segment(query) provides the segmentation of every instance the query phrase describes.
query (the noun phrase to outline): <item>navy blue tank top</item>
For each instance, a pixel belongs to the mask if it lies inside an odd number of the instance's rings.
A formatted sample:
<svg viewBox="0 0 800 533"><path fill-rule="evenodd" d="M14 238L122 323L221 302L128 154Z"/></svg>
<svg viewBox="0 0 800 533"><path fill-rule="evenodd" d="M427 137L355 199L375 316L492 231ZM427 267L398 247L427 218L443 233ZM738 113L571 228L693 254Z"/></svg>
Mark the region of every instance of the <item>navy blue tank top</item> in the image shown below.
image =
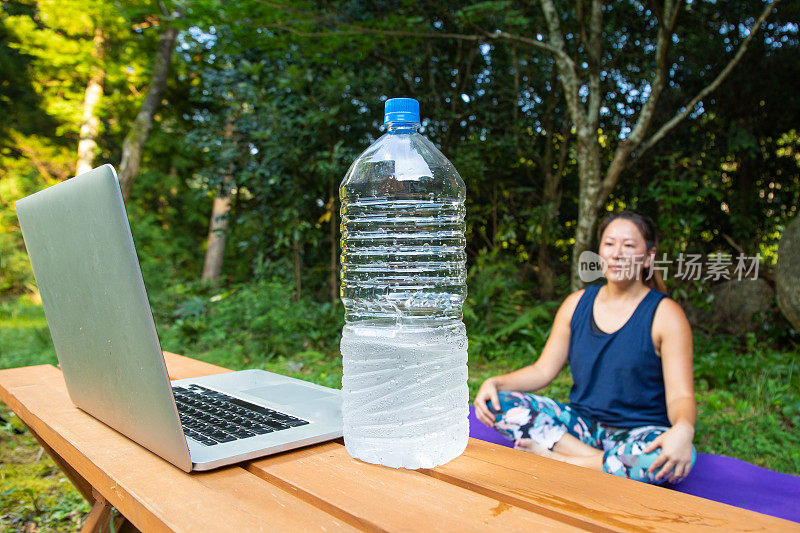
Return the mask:
<svg viewBox="0 0 800 533"><path fill-rule="evenodd" d="M661 360L655 352L652 340L652 323L656 308L665 294L652 289L638 305L630 319L614 333L604 333L594 324L593 307L600 285L591 285L586 287L572 316L569 352L569 362L574 384L570 392L570 405L577 411L607 425L622 428L630 428L648 425L670 426L666 410L665 393Z"/></svg>

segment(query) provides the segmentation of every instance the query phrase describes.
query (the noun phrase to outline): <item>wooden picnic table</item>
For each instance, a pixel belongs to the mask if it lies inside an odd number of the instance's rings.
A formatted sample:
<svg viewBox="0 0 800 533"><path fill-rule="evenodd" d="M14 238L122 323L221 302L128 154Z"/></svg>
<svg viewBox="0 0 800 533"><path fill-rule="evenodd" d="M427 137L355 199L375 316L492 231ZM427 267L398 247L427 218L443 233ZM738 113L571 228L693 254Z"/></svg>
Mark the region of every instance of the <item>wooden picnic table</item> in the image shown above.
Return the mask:
<svg viewBox="0 0 800 533"><path fill-rule="evenodd" d="M415 471L397 470L350 459L340 439L208 472L187 474L72 405L59 369L48 364L0 371L0 398L16 413L93 507L83 530L99 531L108 525L111 505L125 517L116 522L121 530L206 532L221 531L258 531L355 530L388 531L431 530L454 531L490 530L503 531L660 531L713 529L753 531L800 531L799 525L780 519L471 439L464 455L440 467ZM174 379L227 372L231 370L166 352L168 373Z"/></svg>

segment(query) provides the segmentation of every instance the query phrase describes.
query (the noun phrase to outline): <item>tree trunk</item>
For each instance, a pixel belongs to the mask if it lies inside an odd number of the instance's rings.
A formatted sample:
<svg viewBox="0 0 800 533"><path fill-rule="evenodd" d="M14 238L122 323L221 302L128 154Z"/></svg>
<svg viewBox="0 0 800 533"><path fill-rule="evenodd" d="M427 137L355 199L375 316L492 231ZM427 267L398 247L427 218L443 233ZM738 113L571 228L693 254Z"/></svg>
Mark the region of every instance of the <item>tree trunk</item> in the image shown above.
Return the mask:
<svg viewBox="0 0 800 533"><path fill-rule="evenodd" d="M555 274L552 265L552 259L550 246L543 242L538 250L537 259L537 276L541 298L545 300L553 300L555 295L554 284Z"/></svg>
<svg viewBox="0 0 800 533"><path fill-rule="evenodd" d="M645 138L655 113L660 94L667 84L669 63L667 53L672 44L673 31L683 0L667 0L647 3L651 11L655 13L658 32L655 54L656 64L648 95L627 138L619 143L613 153L613 159L606 172L601 172L601 153L598 141L599 115L604 96L601 83L604 64L603 35L603 0L591 0L587 34L582 2L577 2L578 16L581 22L579 48L584 47L587 61L583 62L570 56L566 45L565 36L575 37L572 32L561 32L562 16L557 12L555 0L539 0L548 30L549 42L498 30L471 35L422 32L401 32L403 36L426 38L453 38L460 41L474 42L498 39L522 43L552 55L565 93L567 111L578 134L580 191L579 212L571 272L571 286L574 291L582 286L578 273L577 258L590 247L600 208L613 190L626 166L640 157L695 110L695 106L720 85L738 63L766 18L781 0L771 0L764 8L733 56L715 78L682 107L649 138ZM349 30L357 29L356 33L389 35L393 32L348 26ZM582 98L581 91L588 85L588 97ZM443 147L454 129L449 126ZM294 33L309 36L318 36L293 29ZM618 58L611 58L611 65ZM458 55L455 64L461 61Z"/></svg>
<svg viewBox="0 0 800 533"><path fill-rule="evenodd" d="M231 197L230 191L227 186L223 185L223 190L215 197L209 226L208 240L208 244L205 256L203 271L201 280L205 282L214 282L218 280L222 269L227 232L229 221L228 217L230 209Z"/></svg>
<svg viewBox="0 0 800 533"><path fill-rule="evenodd" d="M554 283L555 277L552 261L551 248L553 241L549 231L557 221L561 202L560 183L564 168L564 159L555 171L551 170L545 171L545 182L543 192L543 205L545 212L542 221L542 236L537 256L538 281L542 298L548 300L553 300L555 293ZM568 150L566 137L562 141L561 153L565 155Z"/></svg>
<svg viewBox="0 0 800 533"><path fill-rule="evenodd" d="M492 218L491 241L493 250L496 246L497 242L497 234L498 228L497 217L498 197L497 184L497 180L493 180L492 208Z"/></svg>
<svg viewBox="0 0 800 533"><path fill-rule="evenodd" d="M178 32L177 28L169 26L165 28L160 37L151 82L141 108L130 131L124 140L122 150L122 157L120 165L119 179L124 201L129 199L135 179L139 169L143 147L149 135L152 125L155 112L160 102L167 83L173 49Z"/></svg>
<svg viewBox="0 0 800 533"><path fill-rule="evenodd" d="M213 203L212 212L210 220L206 252L201 280L205 282L213 282L219 279L222 268L228 227L231 198L231 188L234 182L234 165L232 161L229 166L228 174L224 177L223 182L218 190ZM232 116L229 116L226 122L224 137L228 143L234 143L233 137L234 133L234 124Z"/></svg>
<svg viewBox="0 0 800 533"><path fill-rule="evenodd" d="M737 168L735 172L730 173L733 183L733 190L730 199L729 210L731 214L731 226L733 238L744 245L746 249L741 251L753 256L759 249L758 245L762 236L754 233L754 227L753 223L759 215L757 204L752 200L758 196L757 176L758 172L759 158L753 157L752 152L745 152L737 161Z"/></svg>
<svg viewBox="0 0 800 533"><path fill-rule="evenodd" d="M572 259L570 286L572 291L580 290L584 283L580 280L578 267L580 255L584 252L591 249L593 233L597 224L599 205L605 201L606 197L600 197L601 177L599 146L596 141L592 142L582 138L578 143L578 160L580 189L579 193L578 216Z"/></svg>
<svg viewBox="0 0 800 533"><path fill-rule="evenodd" d="M104 54L105 38L101 28L97 28L94 33L92 57L95 62L91 70L91 75L85 93L82 121L78 149L78 156L75 173L79 175L92 169L97 146L96 140L99 132L99 119L96 113L96 108L102 97L105 71L101 63Z"/></svg>
<svg viewBox="0 0 800 533"><path fill-rule="evenodd" d="M559 100L554 89L543 116L544 120L545 143L544 157L537 159L544 177L544 184L542 192L542 205L544 212L541 222L542 230L537 257L537 275L540 293L543 299L552 300L555 294L554 282L555 276L552 261L552 245L554 241L551 230L558 219L561 201L560 183L565 171L570 139L570 121L564 120L560 134L556 134L556 124L555 109ZM551 77L551 87L556 87L557 82L555 69ZM557 143L561 143L558 147L558 162L555 161Z"/></svg>

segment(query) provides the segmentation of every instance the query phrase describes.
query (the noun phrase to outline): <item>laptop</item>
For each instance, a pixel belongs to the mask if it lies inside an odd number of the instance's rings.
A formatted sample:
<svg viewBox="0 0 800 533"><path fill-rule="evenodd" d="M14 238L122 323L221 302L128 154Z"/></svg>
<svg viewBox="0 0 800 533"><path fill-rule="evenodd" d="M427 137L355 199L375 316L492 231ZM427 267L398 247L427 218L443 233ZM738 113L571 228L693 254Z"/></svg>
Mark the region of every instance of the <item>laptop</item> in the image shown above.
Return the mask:
<svg viewBox="0 0 800 533"><path fill-rule="evenodd" d="M152 315L116 174L111 165L105 165L16 201L16 210L53 341L71 400L79 408L183 470L205 470L341 437L342 431L340 391L262 370L247 370L170 382Z"/></svg>

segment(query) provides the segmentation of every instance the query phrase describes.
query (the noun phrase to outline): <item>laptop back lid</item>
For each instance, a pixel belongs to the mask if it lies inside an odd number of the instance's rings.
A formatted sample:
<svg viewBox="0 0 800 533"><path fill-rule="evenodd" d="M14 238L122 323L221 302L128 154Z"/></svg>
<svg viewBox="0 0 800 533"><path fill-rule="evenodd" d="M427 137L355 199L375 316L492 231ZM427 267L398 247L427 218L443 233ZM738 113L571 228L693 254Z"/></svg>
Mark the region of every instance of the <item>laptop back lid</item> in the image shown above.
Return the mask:
<svg viewBox="0 0 800 533"><path fill-rule="evenodd" d="M146 293L119 186L113 167L105 165L19 200L15 205L52 338L70 396L75 405L184 470L191 471L191 461L174 402L164 360Z"/></svg>

